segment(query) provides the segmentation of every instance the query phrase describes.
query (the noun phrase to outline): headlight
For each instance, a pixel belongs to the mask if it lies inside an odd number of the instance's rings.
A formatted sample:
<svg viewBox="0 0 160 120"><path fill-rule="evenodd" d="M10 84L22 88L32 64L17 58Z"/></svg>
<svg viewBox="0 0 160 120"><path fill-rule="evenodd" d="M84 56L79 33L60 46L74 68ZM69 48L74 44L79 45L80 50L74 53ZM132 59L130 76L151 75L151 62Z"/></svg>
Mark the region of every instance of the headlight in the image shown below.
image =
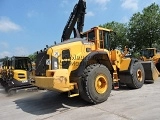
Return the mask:
<svg viewBox="0 0 160 120"><path fill-rule="evenodd" d="M58 64L57 61L54 61L54 68L57 69L58 68Z"/></svg>

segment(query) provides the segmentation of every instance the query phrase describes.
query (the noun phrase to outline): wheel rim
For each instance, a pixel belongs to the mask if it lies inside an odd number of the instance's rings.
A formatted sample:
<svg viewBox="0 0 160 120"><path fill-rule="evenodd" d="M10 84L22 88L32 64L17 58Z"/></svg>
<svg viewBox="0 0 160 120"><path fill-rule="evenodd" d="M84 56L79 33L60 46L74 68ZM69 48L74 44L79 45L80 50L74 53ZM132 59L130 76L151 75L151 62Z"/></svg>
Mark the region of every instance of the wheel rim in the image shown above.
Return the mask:
<svg viewBox="0 0 160 120"><path fill-rule="evenodd" d="M137 77L138 81L140 81L141 82L143 78L142 76L142 72L139 68L137 71Z"/></svg>
<svg viewBox="0 0 160 120"><path fill-rule="evenodd" d="M95 88L97 92L97 93L102 94L106 92L108 87L108 85L107 78L103 75L98 75L95 82Z"/></svg>

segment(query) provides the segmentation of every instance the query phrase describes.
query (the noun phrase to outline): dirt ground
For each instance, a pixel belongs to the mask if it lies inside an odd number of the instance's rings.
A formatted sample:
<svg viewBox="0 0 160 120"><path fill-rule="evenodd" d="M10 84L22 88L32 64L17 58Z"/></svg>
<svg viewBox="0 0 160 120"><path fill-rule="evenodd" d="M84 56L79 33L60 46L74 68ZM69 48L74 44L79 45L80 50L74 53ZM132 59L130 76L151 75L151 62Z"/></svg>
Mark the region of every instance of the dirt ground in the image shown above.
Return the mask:
<svg viewBox="0 0 160 120"><path fill-rule="evenodd" d="M112 90L111 94L107 101L97 105L91 105L87 103L78 97L68 98L66 94L60 94L60 93L43 90L35 91L18 91L18 93L12 96L8 96L5 92L2 86L0 86L0 119L3 120L60 120L100 120L98 119L105 120L160 120L160 78L153 84L145 84L141 89L131 90L125 87L121 89L117 90Z"/></svg>

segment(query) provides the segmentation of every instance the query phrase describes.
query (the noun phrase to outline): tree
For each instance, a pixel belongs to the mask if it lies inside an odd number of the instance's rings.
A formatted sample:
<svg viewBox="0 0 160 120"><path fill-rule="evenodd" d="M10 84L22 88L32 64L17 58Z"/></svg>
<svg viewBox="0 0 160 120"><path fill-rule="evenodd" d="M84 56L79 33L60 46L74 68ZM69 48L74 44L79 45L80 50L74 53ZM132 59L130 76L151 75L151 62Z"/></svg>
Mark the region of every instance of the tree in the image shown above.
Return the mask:
<svg viewBox="0 0 160 120"><path fill-rule="evenodd" d="M133 15L131 18L128 27L129 25L128 37L133 46L135 46L135 52L141 50L142 48L151 47L158 45L160 42L160 8L157 4L153 3L151 5L143 9L142 13L139 12L134 14Z"/></svg>
<svg viewBox="0 0 160 120"><path fill-rule="evenodd" d="M127 32L127 28L128 30L127 25L127 24L120 23L112 21L113 22L110 22L99 26L109 29L112 29L115 33L116 31L115 41L112 42L111 45L116 48L116 47L122 49L124 48L124 46L128 45Z"/></svg>
<svg viewBox="0 0 160 120"><path fill-rule="evenodd" d="M28 57L32 60L30 61L34 62L36 61L36 53L32 53L34 54L30 54Z"/></svg>

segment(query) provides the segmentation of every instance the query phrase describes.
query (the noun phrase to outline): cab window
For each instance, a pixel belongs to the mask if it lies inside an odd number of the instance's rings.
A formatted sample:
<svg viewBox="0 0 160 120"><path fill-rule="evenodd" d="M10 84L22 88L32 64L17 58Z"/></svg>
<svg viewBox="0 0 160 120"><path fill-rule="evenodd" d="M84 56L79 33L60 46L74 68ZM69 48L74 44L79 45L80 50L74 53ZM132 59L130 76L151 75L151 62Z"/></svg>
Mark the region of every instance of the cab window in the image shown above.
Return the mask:
<svg viewBox="0 0 160 120"><path fill-rule="evenodd" d="M95 34L93 29L92 31L88 32L84 34L83 34L82 38L85 39L89 40L87 41L91 41L95 40Z"/></svg>
<svg viewBox="0 0 160 120"><path fill-rule="evenodd" d="M109 32L107 31L102 31L102 29L99 33L100 43L100 48L102 48L109 49L110 45L109 36Z"/></svg>

